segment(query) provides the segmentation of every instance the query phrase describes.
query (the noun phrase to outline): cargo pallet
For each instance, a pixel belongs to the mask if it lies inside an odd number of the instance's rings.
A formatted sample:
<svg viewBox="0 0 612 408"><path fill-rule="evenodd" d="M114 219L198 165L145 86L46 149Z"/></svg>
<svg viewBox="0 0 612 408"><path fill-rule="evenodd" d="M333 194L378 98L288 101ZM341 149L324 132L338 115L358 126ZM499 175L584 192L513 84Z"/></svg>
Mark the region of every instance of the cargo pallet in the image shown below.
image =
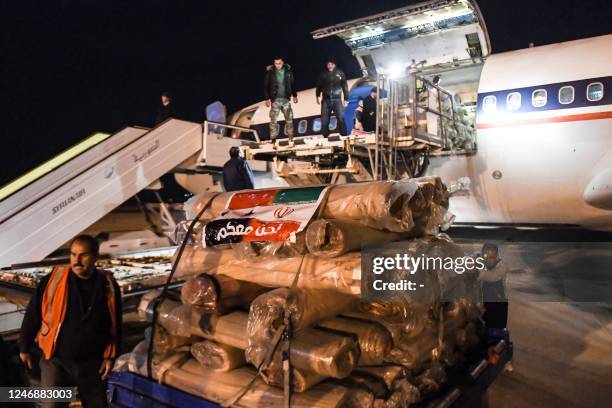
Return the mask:
<svg viewBox="0 0 612 408"><path fill-rule="evenodd" d="M441 391L441 396L434 399L429 399L417 405L417 407L440 408L454 407L452 408L479 406L487 389L504 369L507 363L512 360L513 352L513 346L506 329L488 334L483 346L468 354L466 364L448 370L449 379ZM193 408L216 408L220 405L166 385L160 384L154 380L131 372L112 372L109 377L108 388L110 403L112 407L156 408Z"/></svg>

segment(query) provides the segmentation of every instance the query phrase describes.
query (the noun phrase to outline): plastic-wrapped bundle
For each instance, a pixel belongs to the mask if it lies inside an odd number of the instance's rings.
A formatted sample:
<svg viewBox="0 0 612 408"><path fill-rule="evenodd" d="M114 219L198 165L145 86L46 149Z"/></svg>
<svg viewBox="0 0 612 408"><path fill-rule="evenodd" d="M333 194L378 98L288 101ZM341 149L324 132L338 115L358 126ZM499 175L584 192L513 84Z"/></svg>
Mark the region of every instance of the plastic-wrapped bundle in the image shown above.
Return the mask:
<svg viewBox="0 0 612 408"><path fill-rule="evenodd" d="M347 316L366 320L374 322L384 327L390 334L396 347L403 342L408 337L418 336L427 327L432 326L436 327L437 323L431 319L432 308L431 304L416 302L361 302L358 311L353 311L345 313Z"/></svg>
<svg viewBox="0 0 612 408"><path fill-rule="evenodd" d="M162 326L169 332L178 336L189 337L192 335L191 326L191 305L184 305L179 302L164 300L160 305L158 311L158 323Z"/></svg>
<svg viewBox="0 0 612 408"><path fill-rule="evenodd" d="M438 332L436 328L431 327L422 332L411 341L405 341L398 344L389 352L385 358L386 361L404 366L412 371L419 371L428 362L435 358L437 354L438 338Z"/></svg>
<svg viewBox="0 0 612 408"><path fill-rule="evenodd" d="M409 231L414 225L411 213L404 210L405 203L408 202L419 186L414 180L402 180L400 181L373 182L338 185L332 187L320 214L322 218L357 222L362 225L377 229L384 229L397 232Z"/></svg>
<svg viewBox="0 0 612 408"><path fill-rule="evenodd" d="M237 348L207 340L192 343L190 351L194 358L204 367L217 371L225 372L242 366L246 364L243 350Z"/></svg>
<svg viewBox="0 0 612 408"><path fill-rule="evenodd" d="M441 364L435 362L419 375L416 379L416 384L418 388L420 395L426 397L438 391L441 385L447 380L447 376L445 371Z"/></svg>
<svg viewBox="0 0 612 408"><path fill-rule="evenodd" d="M181 276L203 273L224 275L243 281L253 282L263 286L276 287L291 286L297 272L300 271L300 277L298 281L298 287L324 289L333 289L340 292L356 294L360 294L361 262L360 253L351 253L335 258L327 259L311 255L289 258L280 258L265 256L240 256L230 249L200 249L186 247L176 273Z"/></svg>
<svg viewBox="0 0 612 408"><path fill-rule="evenodd" d="M311 388L325 379L325 377L315 373L293 368L291 372L292 391L297 392L303 392ZM282 367L270 367L262 371L262 376L265 382L270 385L281 388L284 386L284 373Z"/></svg>
<svg viewBox="0 0 612 408"><path fill-rule="evenodd" d="M303 231L296 234L296 242L277 242L255 241L243 241L239 243L230 244L231 248L237 253L239 257L267 257L288 258L295 257L308 253L305 240L305 232Z"/></svg>
<svg viewBox="0 0 612 408"><path fill-rule="evenodd" d="M355 366L359 356L359 351L357 342L351 338L315 329L309 329L298 332L291 341L290 352L290 359L292 366L307 371L313 372L326 377L341 378L348 376ZM261 362L261 355L255 355L250 347L247 351L247 360L256 363ZM272 363L274 366L280 362L281 353L277 353Z"/></svg>
<svg viewBox="0 0 612 408"><path fill-rule="evenodd" d="M169 369L178 364L185 361L189 356L189 347L183 347L166 354L158 354L154 353L152 357L152 365L151 363L152 373L154 378L162 378ZM148 341L145 339L136 345L130 354L128 362L128 369L132 372L147 376L147 363Z"/></svg>
<svg viewBox="0 0 612 408"><path fill-rule="evenodd" d="M433 202L446 208L449 208L449 199L450 195L446 185L442 182L441 178L433 176L427 177L422 177L415 179L418 183L420 188L425 185L428 184L433 186L433 193L432 198Z"/></svg>
<svg viewBox="0 0 612 408"><path fill-rule="evenodd" d="M260 296L251 303L247 327L248 346L247 351L247 360L257 365L262 360L266 353L273 345L271 344L277 329L284 321L285 309L289 313L291 320L291 328L295 331L300 331L327 317L331 317L351 308L355 301L354 297L322 290L313 290L300 288L292 292L289 288L278 288Z"/></svg>
<svg viewBox="0 0 612 408"><path fill-rule="evenodd" d="M469 268L464 265L454 264L454 270L444 268L441 261L438 263L434 262L431 268L430 265L426 272L435 275L439 286L439 299L446 302L451 302L461 299L467 299L473 301L479 301L481 296L478 282L478 274L476 268ZM429 259L439 259L444 260L450 258L457 260L467 257L465 253L460 246L450 241L443 239L433 238L430 239L425 252L425 256Z"/></svg>
<svg viewBox="0 0 612 408"><path fill-rule="evenodd" d="M436 235L440 227L444 230L448 228L454 219L454 215L448 212L449 202L449 193L446 187L439 177L423 177L414 180L418 183L418 189L408 202L406 211L411 212L415 225L412 235L416 236L425 234Z"/></svg>
<svg viewBox="0 0 612 408"><path fill-rule="evenodd" d="M129 369L129 360L131 356L131 353L126 353L121 355L115 360L112 371L116 371L119 372L124 371L128 371Z"/></svg>
<svg viewBox="0 0 612 408"><path fill-rule="evenodd" d="M190 359L184 363L169 369L164 377L164 383L175 388L217 403L224 403L237 395L244 387L256 375L256 371L250 367L237 368L228 372L217 372L201 366L197 361ZM293 394L290 406L297 408L330 408L339 407L346 398L348 390L344 387L325 383L321 383L305 392ZM282 390L268 385L259 377L244 396L231 406L236 407L279 407L283 405L284 395Z"/></svg>
<svg viewBox="0 0 612 408"><path fill-rule="evenodd" d="M193 196L186 201L183 206L187 220L192 220L200 213L202 209L210 203L207 209L201 219L204 220L210 219L221 216L232 193L205 192Z"/></svg>
<svg viewBox="0 0 612 408"><path fill-rule="evenodd" d="M385 229L398 232L410 230L414 226L411 214L403 211L404 203L408 201L417 189L418 185L416 181L408 179L399 181L372 182L335 185L329 190L322 204L321 217L326 218L357 222L363 225L378 229ZM216 195L212 193L205 193L193 197L185 203L187 219L194 218L204 206L211 202L203 217L208 219L220 216L225 209L227 203L233 193L223 193Z"/></svg>
<svg viewBox="0 0 612 408"><path fill-rule="evenodd" d="M313 329L307 329L300 332L291 342L290 355L292 366L306 372L318 373L325 376L337 376L346 374L353 368L358 357L358 347L355 341L347 337L332 334ZM247 349L249 345L247 338L247 328L248 314L238 311L225 315L202 313L196 307L192 312L192 334L206 338L241 349ZM246 352L247 360L258 367L269 348L257 348L258 351L249 358ZM273 366L280 367L281 355L278 351L273 360ZM273 347L268 342L267 347ZM251 348L251 354L255 350Z"/></svg>
<svg viewBox="0 0 612 408"><path fill-rule="evenodd" d="M383 363L384 357L392 347L393 343L390 335L386 329L377 323L360 319L354 319L343 317L333 317L335 318L326 319L318 323L319 327L330 329L340 332L344 332L353 334L357 336L360 349L360 353L358 365L362 366L379 365Z"/></svg>
<svg viewBox="0 0 612 408"><path fill-rule="evenodd" d="M405 368L401 366L397 365L380 365L382 366L366 367L358 367L355 372L358 373L364 373L371 376L378 378L384 382L388 389L392 389L396 388L397 382L405 378L407 373Z"/></svg>
<svg viewBox="0 0 612 408"><path fill-rule="evenodd" d="M360 250L364 244L393 242L407 237L408 233L397 233L375 229L361 225L355 222L349 222L338 220L319 219L311 222L306 231L306 245L310 253L316 256L327 257L337 257L351 251Z"/></svg>
<svg viewBox="0 0 612 408"><path fill-rule="evenodd" d="M151 290L143 295L140 300L137 310L138 315L141 320L146 321L150 321L151 315L149 317L148 308L152 301L157 298L161 294L161 290Z"/></svg>
<svg viewBox="0 0 612 408"><path fill-rule="evenodd" d="M221 315L214 313L207 313L202 308L191 305L185 305L178 302L166 299L159 305L158 323L164 328L170 332L184 337L191 336L197 336L212 340L238 348L243 349L247 348L246 330L248 315L246 312L235 311L226 315Z"/></svg>
<svg viewBox="0 0 612 408"><path fill-rule="evenodd" d="M364 389L358 388L349 388L349 392L346 400L343 404L343 408L374 408L374 397L372 393Z"/></svg>
<svg viewBox="0 0 612 408"><path fill-rule="evenodd" d="M167 330L160 326L155 327L155 334L153 342L154 352L158 354L165 354L174 350L180 347L185 346L191 344L192 340L191 336L187 337L179 336L170 334ZM151 333L151 328L147 328L145 331L145 339L149 340Z"/></svg>
<svg viewBox="0 0 612 408"><path fill-rule="evenodd" d="M348 376L354 368L359 356L358 344L353 338L316 329L308 329L301 331L291 340L289 357L292 368L298 369L304 374L308 373L315 374L321 377L344 378ZM269 364L264 370L264 378L279 378L282 374L282 353L279 346ZM266 353L272 350L260 348L254 349L247 349L245 354L247 361L257 367L261 365ZM315 377L304 378L304 385L315 380Z"/></svg>
<svg viewBox="0 0 612 408"><path fill-rule="evenodd" d="M376 400L374 403L374 408L400 408L409 407L421 401L419 389L404 379L400 380L400 384L396 386L389 397L385 400Z"/></svg>
<svg viewBox="0 0 612 408"><path fill-rule="evenodd" d="M222 275L214 275L201 274L188 280L181 288L181 299L184 304L189 304L201 307L205 312L213 312L226 313L231 310L248 307L255 298L269 289L263 287L254 283L238 280Z"/></svg>
<svg viewBox="0 0 612 408"><path fill-rule="evenodd" d="M221 315L214 313L204 313L200 308L192 307L191 324L191 330L192 334L206 338L224 344L244 350L248 345L246 334L247 328L248 315L246 312L236 311L225 315Z"/></svg>

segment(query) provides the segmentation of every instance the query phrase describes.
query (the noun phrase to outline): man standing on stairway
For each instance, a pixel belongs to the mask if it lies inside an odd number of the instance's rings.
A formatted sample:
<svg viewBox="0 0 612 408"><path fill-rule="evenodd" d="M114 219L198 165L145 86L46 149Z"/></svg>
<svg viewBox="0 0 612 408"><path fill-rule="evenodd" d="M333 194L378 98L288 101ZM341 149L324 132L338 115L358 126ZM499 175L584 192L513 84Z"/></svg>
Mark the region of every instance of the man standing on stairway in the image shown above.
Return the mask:
<svg viewBox="0 0 612 408"><path fill-rule="evenodd" d="M294 103L298 103L297 93L294 89L294 78L293 73L289 64L285 64L282 58L275 58L272 65L268 66L264 81L264 98L266 107L271 107L270 114L270 140L274 142L279 133L279 126L277 120L280 112L282 112L285 119L285 132L289 138L289 142L292 143L294 134L293 119L293 115L290 98L292 98Z"/></svg>

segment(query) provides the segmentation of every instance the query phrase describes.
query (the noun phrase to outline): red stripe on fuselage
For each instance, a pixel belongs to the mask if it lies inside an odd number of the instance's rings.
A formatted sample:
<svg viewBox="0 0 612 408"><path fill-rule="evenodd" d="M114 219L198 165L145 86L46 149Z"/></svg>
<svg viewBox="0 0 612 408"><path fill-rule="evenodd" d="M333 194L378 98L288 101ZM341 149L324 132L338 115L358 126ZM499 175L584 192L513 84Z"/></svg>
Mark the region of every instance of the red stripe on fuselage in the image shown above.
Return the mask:
<svg viewBox="0 0 612 408"><path fill-rule="evenodd" d="M502 121L493 123L484 123L475 125L477 129L485 129L498 127L530 125L546 123L567 122L592 120L612 118L612 111L608 111L604 112L598 112L579 114L561 116L541 118Z"/></svg>

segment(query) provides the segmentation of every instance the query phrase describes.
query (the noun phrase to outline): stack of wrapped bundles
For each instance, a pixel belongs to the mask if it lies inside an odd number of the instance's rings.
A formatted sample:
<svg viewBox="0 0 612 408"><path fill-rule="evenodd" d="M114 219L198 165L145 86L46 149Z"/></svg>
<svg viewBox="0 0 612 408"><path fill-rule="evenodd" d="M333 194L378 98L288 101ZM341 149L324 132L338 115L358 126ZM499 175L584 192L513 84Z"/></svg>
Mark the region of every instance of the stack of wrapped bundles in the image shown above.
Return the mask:
<svg viewBox="0 0 612 408"><path fill-rule="evenodd" d="M448 192L439 178L422 178L396 182L376 182L333 186L324 191L315 214L291 239L269 242L253 240L233 242L229 245L208 245L206 225L226 213L232 193L208 194L195 197L185 205L189 220L202 213L192 236L183 236L189 243L178 263L177 275L186 281L180 291L159 301L157 325L154 331L152 368L154 379L218 403L233 402L233 406L281 406L283 402L283 385L287 376L291 379L291 407L404 407L417 403L438 389L445 380L445 367L455 365L480 338L482 307L467 296L472 287L451 274L440 272L431 274L431 294L427 301L364 302L361 298L361 250L364 245L398 241L408 254L437 256L462 256L462 250L439 232L440 227L452 221L448 209ZM129 370L146 375L146 357L149 341L145 340L134 349L128 363ZM152 306L160 293L150 293L142 298L139 310L143 317L150 319ZM444 300L444 290L465 291L466 299ZM256 380L239 400L233 400L255 375Z"/></svg>

